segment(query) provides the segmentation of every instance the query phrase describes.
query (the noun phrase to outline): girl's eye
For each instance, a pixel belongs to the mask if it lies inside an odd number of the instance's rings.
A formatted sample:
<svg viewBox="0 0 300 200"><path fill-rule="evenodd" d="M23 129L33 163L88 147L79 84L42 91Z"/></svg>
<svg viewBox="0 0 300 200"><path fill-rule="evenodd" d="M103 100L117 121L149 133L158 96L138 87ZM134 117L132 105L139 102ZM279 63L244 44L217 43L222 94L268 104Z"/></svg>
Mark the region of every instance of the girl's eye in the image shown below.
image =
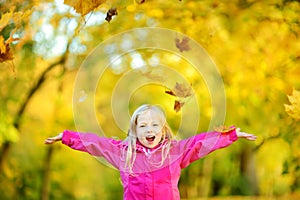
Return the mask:
<svg viewBox="0 0 300 200"><path fill-rule="evenodd" d="M145 125L141 125L138 127L142 128L146 126Z"/></svg>
<svg viewBox="0 0 300 200"><path fill-rule="evenodd" d="M160 126L157 124L153 124L153 126Z"/></svg>

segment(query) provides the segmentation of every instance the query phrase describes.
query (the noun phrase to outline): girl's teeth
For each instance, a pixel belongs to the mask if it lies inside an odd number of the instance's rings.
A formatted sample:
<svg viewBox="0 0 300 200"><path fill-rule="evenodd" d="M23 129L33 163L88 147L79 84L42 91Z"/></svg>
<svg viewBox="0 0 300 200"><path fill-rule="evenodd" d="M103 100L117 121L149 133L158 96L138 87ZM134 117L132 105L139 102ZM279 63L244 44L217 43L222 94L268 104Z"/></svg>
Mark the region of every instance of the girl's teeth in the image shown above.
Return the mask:
<svg viewBox="0 0 300 200"><path fill-rule="evenodd" d="M146 140L151 142L154 141L155 137L156 136L149 136L151 137L146 137Z"/></svg>

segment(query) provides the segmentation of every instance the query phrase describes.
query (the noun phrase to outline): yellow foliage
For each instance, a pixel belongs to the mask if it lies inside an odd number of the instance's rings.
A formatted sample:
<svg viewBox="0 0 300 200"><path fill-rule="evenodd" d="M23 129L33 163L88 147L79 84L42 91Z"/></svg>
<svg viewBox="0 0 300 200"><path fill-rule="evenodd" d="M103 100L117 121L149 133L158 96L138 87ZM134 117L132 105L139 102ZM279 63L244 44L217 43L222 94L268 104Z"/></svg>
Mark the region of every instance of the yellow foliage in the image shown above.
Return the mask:
<svg viewBox="0 0 300 200"><path fill-rule="evenodd" d="M1 34L0 37L0 52L1 54L6 52L6 47L3 36Z"/></svg>
<svg viewBox="0 0 300 200"><path fill-rule="evenodd" d="M259 183L261 194L267 195L265 194L273 195L276 187L281 186L281 188L285 188L292 183L293 177L290 175L282 175L283 167L282 163L289 157L291 150L288 144L281 139L276 139L271 142L264 144L258 152L256 157L257 159L256 161L257 175L260 183Z"/></svg>
<svg viewBox="0 0 300 200"><path fill-rule="evenodd" d="M11 11L6 13L1 16L0 23L0 32L10 23L13 21L16 28L17 28L21 25L22 21L27 20L28 20L30 15L32 12L32 10L27 10L23 12L14 12L14 8L12 8Z"/></svg>
<svg viewBox="0 0 300 200"><path fill-rule="evenodd" d="M29 17L32 12L31 10L28 10L24 12L14 12L14 8L15 7L11 8L10 12L3 14L0 20L0 32L13 21L15 27L10 33L10 34L9 38L5 41L4 42L4 38L1 34L0 37L0 62L4 62L13 59L13 55L11 51L10 50L9 44L13 42L14 41L18 40L18 38L13 38L13 36L18 28L20 27L23 21L29 20Z"/></svg>
<svg viewBox="0 0 300 200"><path fill-rule="evenodd" d="M13 58L13 55L10 50L9 43L5 42L4 41L3 35L2 37L0 34L0 62L4 62L10 60L14 59Z"/></svg>
<svg viewBox="0 0 300 200"><path fill-rule="evenodd" d="M64 4L71 6L75 9L77 13L79 13L83 15L85 15L92 11L106 1L104 0L64 0Z"/></svg>
<svg viewBox="0 0 300 200"><path fill-rule="evenodd" d="M102 0L65 0L64 3L73 7L78 13L85 15L99 6L109 8L113 3L121 13L111 24L103 23L94 27L90 25L83 28L75 36L81 43L70 47L78 49L80 44L86 46L87 54L96 43L125 30L138 27L153 26L168 28L184 33L203 45L216 62L226 85L226 100L229 106L227 110L229 125L233 123L259 136L256 144L263 144L256 152L257 158L256 168L261 194L275 194L277 190L281 193L289 190L286 188L294 184L293 165L289 166L290 174L282 174L284 161L299 157L299 135L290 134L292 142L290 147L283 139L267 140L268 137L277 138L292 131L298 134L299 126L294 128L290 126L291 120L300 118L300 93L295 90L288 98L290 103L284 106L290 116L282 117L285 94L290 86L299 87L299 57L300 47L298 42L299 30L297 23L300 4L295 1L286 1L285 5L280 5L279 1L266 2L262 1L176 1L146 1L142 5L124 1L115 2ZM76 66L80 65L79 60L84 57L69 52L68 62L74 71L64 76L63 81L57 72L49 74L47 81L29 102L22 126L22 132L35 134L23 134L19 144L24 144L25 148L18 147L13 150L28 153L29 157L13 156L10 159L23 164L23 158L27 159L34 154L39 155L43 146L34 153L27 151L33 145L42 146L43 137L73 126L71 98ZM15 52L15 62L18 67L18 79L13 86L9 88L9 77L2 75L1 94L6 99L23 99L25 93L42 69L53 61L45 60L45 64L31 55L36 44L34 37L42 33L36 27L43 26L38 22L48 20L46 13L49 6L39 7L40 17L28 23L30 11L15 12L11 9L1 15L0 30L11 30L10 35L0 36L0 52L12 56L11 50L8 50L13 40L13 31L6 27L13 24L17 27L24 26L25 37L18 43L28 44L25 48ZM209 120L214 113L207 85L199 76L199 72L173 54L158 55L159 61L180 73L188 82L176 81L180 83L170 88L178 96L182 98L188 97L184 109L191 109L187 113L191 113L195 110L192 103L196 99L201 111L201 120L198 126L203 130ZM102 198L106 190L101 184L108 185L101 176L107 177L107 173L100 173L96 176L92 173L88 173L83 178L80 174L82 160L79 153L74 151L74 157L62 160L60 156L55 157L52 180L62 185L62 191L78 191L73 194L79 198L93 194L95 187L101 188ZM115 84L124 74L117 75L112 72L105 72L99 83L97 94L97 118L107 135L124 137L115 133L120 130L114 123L114 117L109 107ZM134 108L136 104L150 101L162 105L166 110L175 131L183 115L175 114L172 105L175 97L164 95L165 89L158 90L156 86L147 86L137 89L129 101L130 108ZM79 22L80 17L72 15L67 10L66 13L54 13L50 21L55 34L60 34L64 21L68 21L65 26L69 26L74 19ZM11 124L0 120L0 141L15 141L18 135ZM164 73L149 70L139 74L154 82L169 81ZM9 111L12 116L19 107L10 101ZM240 8L239 3L250 2L249 7ZM184 127L192 126L193 120L188 120ZM151 52L143 57L145 61L151 58ZM80 97L83 102L87 96L84 91ZM66 178L61 182L61 174L67 173ZM45 48L52 41L43 41ZM74 175L80 177L81 181L75 181ZM94 163L85 166L103 166ZM129 60L121 64L130 66ZM66 170L73 166L78 166L73 170ZM73 152L67 149L63 154ZM20 0L14 0L10 2L23 2ZM234 169L234 174L238 173L238 169ZM40 164L32 163L33 167ZM190 188L196 191L196 186ZM240 162L234 161L235 166ZM228 150L235 151L234 147ZM53 77L57 77L57 83ZM6 108L4 103L2 110ZM40 177L37 173L34 177ZM55 196L54 190L51 195Z"/></svg>
<svg viewBox="0 0 300 200"><path fill-rule="evenodd" d="M148 14L150 17L161 18L164 16L164 12L160 9L154 9L150 10Z"/></svg>
<svg viewBox="0 0 300 200"><path fill-rule="evenodd" d="M127 11L130 12L135 12L137 8L137 4L130 4L132 5L128 5L126 8Z"/></svg>
<svg viewBox="0 0 300 200"><path fill-rule="evenodd" d="M300 120L300 91L298 91L294 89L292 95L290 96L288 96L289 102L290 100L291 105L284 104L286 112L293 118L298 120L299 118Z"/></svg>
<svg viewBox="0 0 300 200"><path fill-rule="evenodd" d="M6 27L12 18L13 16L13 11L6 13L1 16L0 23L0 32Z"/></svg>
<svg viewBox="0 0 300 200"><path fill-rule="evenodd" d="M10 118L3 113L1 113L0 116L0 145L4 142L6 141L15 142L19 140L18 132L14 126L12 125L11 120L12 122L11 118Z"/></svg>
<svg viewBox="0 0 300 200"><path fill-rule="evenodd" d="M17 28L22 24L22 21L27 20L28 20L31 14L32 14L32 10L27 10L23 12L14 12L13 16L12 17L13 20Z"/></svg>

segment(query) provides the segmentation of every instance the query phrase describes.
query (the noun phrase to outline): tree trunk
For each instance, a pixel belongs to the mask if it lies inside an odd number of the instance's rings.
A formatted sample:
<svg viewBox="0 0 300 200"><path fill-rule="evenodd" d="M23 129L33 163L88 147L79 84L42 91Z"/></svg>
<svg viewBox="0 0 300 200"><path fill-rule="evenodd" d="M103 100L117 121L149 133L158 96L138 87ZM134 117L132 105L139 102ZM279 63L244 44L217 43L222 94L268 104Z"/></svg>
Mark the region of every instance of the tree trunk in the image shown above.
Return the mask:
<svg viewBox="0 0 300 200"><path fill-rule="evenodd" d="M252 148L252 147L246 145L242 151L241 158L241 163L240 168L242 176L245 178L248 184L248 191L250 195L258 195L259 193L259 191L257 181L256 173L255 156L254 152Z"/></svg>
<svg viewBox="0 0 300 200"><path fill-rule="evenodd" d="M0 152L1 152L0 155L0 172L3 172L4 166L5 161L4 163L4 161L8 154L11 144L10 142L6 141L3 145Z"/></svg>
<svg viewBox="0 0 300 200"><path fill-rule="evenodd" d="M44 162L42 176L42 183L41 187L40 200L48 200L49 198L49 191L50 173L50 169L51 163L53 152L53 147L54 146L50 145L47 151L47 153L45 157Z"/></svg>
<svg viewBox="0 0 300 200"><path fill-rule="evenodd" d="M21 120L24 114L25 110L28 105L29 102L33 96L40 88L45 81L48 74L51 70L57 66L63 65L61 66L64 67L64 63L66 59L67 54L63 54L62 58L48 66L41 74L36 83L32 86L27 94L27 95L15 115L13 125L20 132L20 128ZM12 143L8 141L5 141L1 149L0 154L0 173L3 172L3 167L8 155Z"/></svg>
<svg viewBox="0 0 300 200"><path fill-rule="evenodd" d="M203 175L201 179L200 187L198 189L198 196L203 197L207 197L209 196L212 183L213 166L214 162L214 158L212 157L207 157L204 161L202 175Z"/></svg>

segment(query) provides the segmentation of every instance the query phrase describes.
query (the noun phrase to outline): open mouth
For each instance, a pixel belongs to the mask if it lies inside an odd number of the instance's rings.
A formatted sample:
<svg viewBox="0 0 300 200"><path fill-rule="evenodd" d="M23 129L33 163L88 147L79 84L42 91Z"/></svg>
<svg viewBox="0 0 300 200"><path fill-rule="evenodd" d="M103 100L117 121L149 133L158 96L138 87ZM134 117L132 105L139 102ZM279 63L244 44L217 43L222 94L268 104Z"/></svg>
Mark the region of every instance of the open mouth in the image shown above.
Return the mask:
<svg viewBox="0 0 300 200"><path fill-rule="evenodd" d="M155 136L146 136L146 140L149 142L153 142L155 140Z"/></svg>

